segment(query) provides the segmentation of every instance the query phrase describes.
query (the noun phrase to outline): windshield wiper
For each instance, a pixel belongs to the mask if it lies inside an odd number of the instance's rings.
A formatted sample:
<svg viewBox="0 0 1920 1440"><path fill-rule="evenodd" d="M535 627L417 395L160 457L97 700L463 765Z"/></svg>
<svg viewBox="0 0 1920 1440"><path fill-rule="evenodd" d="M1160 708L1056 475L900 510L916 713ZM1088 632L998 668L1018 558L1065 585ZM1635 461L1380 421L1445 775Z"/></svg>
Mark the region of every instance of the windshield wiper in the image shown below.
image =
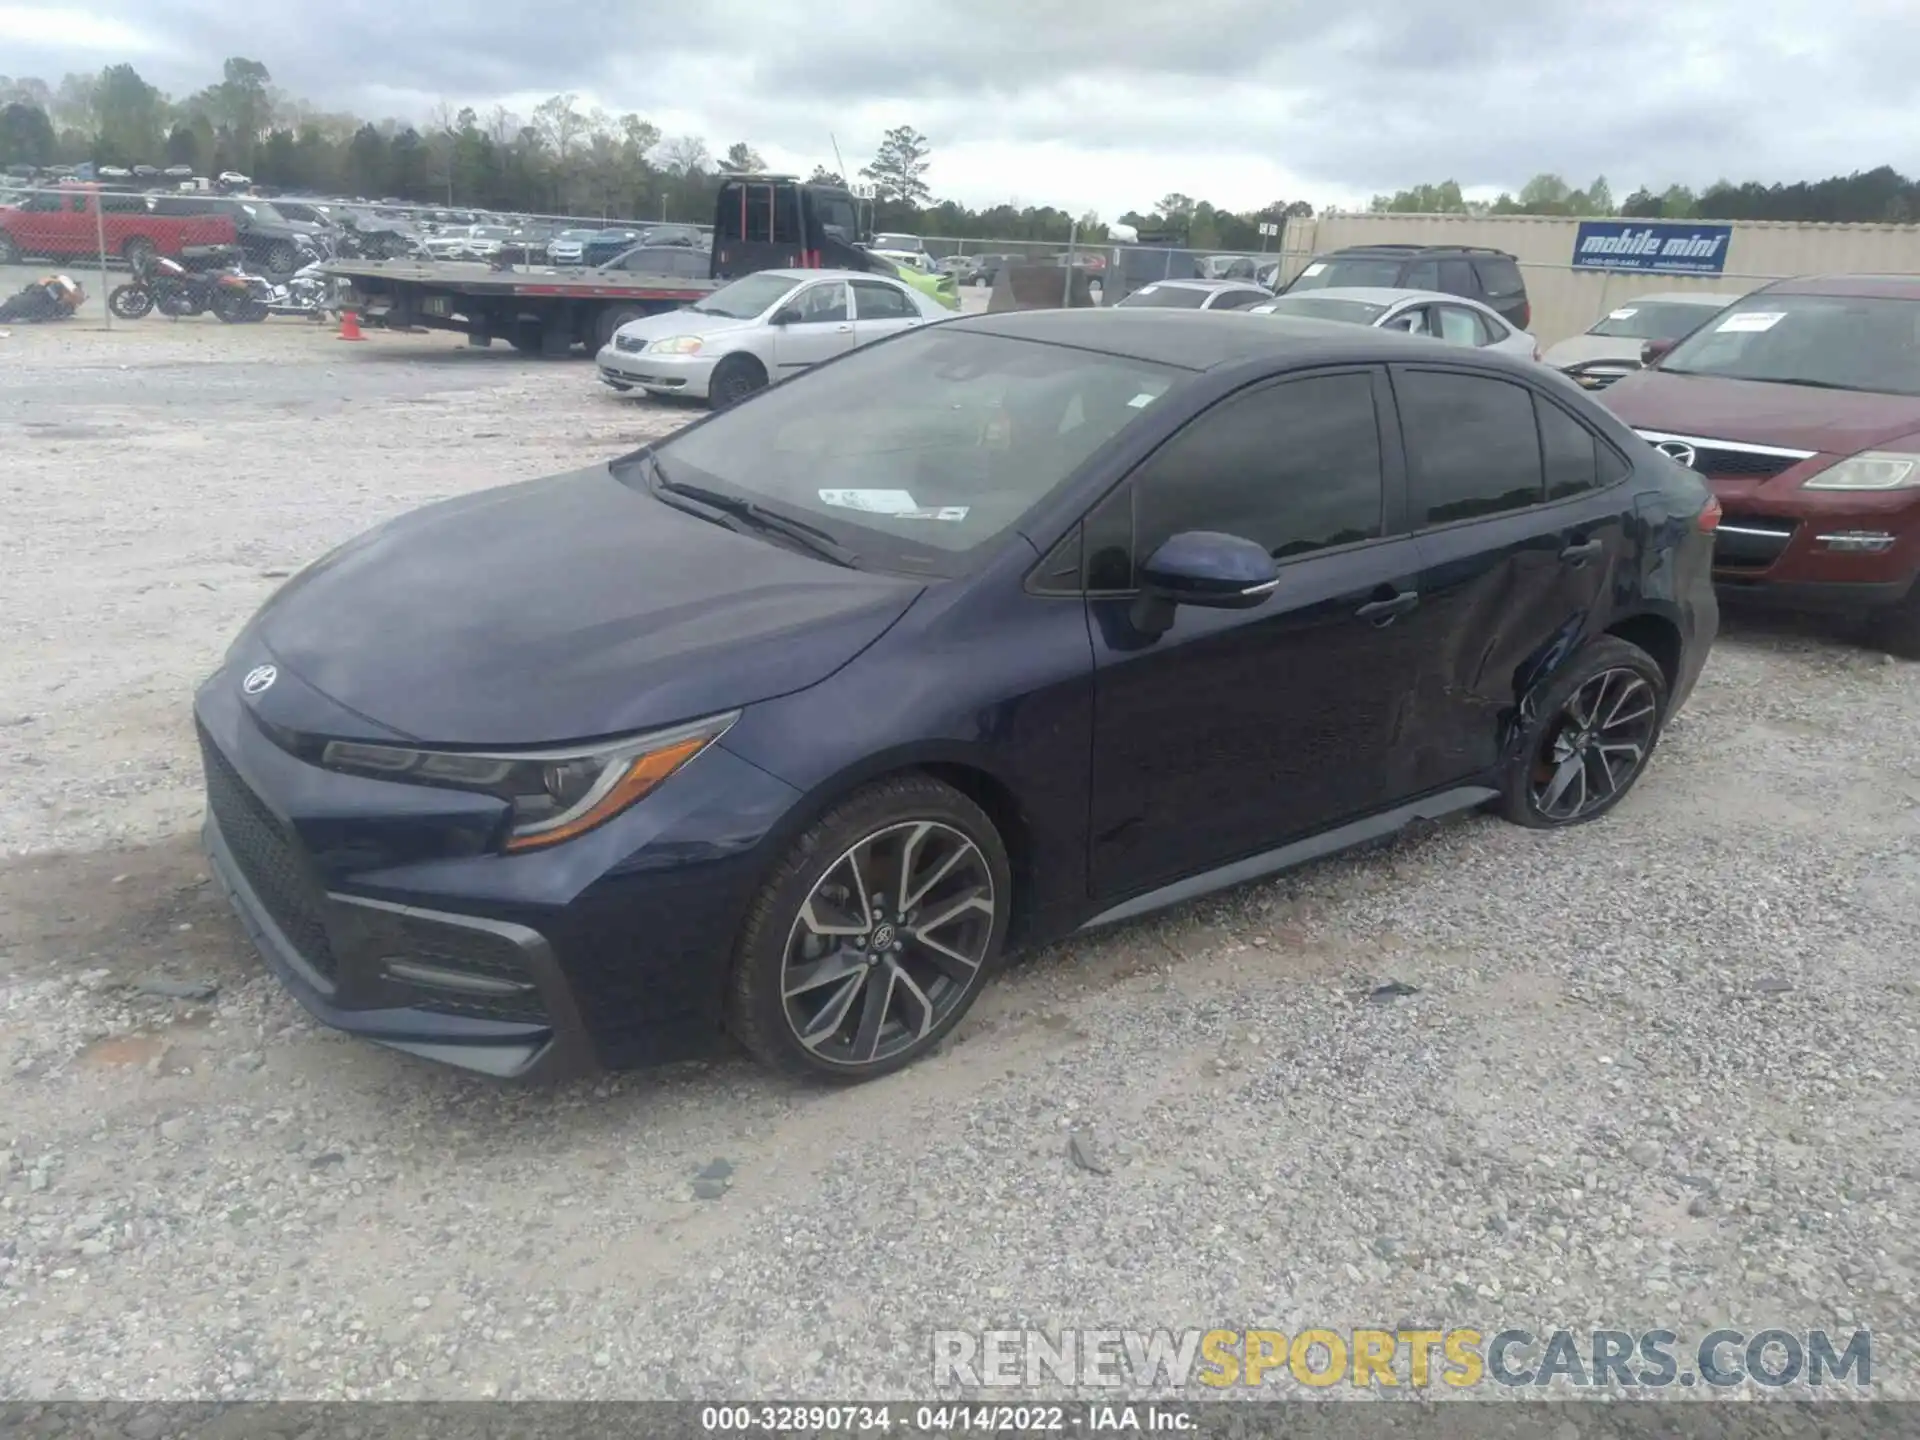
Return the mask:
<svg viewBox="0 0 1920 1440"><path fill-rule="evenodd" d="M648 459L656 491L693 502L763 532L777 535L824 559L847 568L858 568L858 555L822 529L773 512L755 502L704 487L666 478L656 457L649 453Z"/></svg>
<svg viewBox="0 0 1920 1440"><path fill-rule="evenodd" d="M1850 391L1858 391L1859 387L1851 386L1817 379L1773 376L1741 376L1740 378L1750 380L1756 383L1767 383L1833 390Z"/></svg>

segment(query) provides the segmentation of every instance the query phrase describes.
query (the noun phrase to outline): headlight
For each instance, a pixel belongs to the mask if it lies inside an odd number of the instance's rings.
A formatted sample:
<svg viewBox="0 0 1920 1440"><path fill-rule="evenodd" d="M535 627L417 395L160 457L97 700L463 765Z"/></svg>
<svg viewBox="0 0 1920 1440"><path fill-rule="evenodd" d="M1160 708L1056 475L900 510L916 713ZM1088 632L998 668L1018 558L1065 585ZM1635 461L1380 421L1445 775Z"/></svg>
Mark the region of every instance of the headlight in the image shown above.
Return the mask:
<svg viewBox="0 0 1920 1440"><path fill-rule="evenodd" d="M703 347L703 339L693 336L675 336L654 341L647 348L650 353L662 353L691 354L698 353Z"/></svg>
<svg viewBox="0 0 1920 1440"><path fill-rule="evenodd" d="M721 736L737 717L736 712L661 731L592 746L540 751L482 753L423 750L336 740L325 745L321 761L326 767L377 778L481 792L499 797L511 805L511 826L505 849L516 853L563 842L603 824L644 797Z"/></svg>
<svg viewBox="0 0 1920 1440"><path fill-rule="evenodd" d="M1865 491L1889 491L1920 486L1920 455L1891 452L1864 452L1841 461L1803 482L1802 488L1820 490Z"/></svg>

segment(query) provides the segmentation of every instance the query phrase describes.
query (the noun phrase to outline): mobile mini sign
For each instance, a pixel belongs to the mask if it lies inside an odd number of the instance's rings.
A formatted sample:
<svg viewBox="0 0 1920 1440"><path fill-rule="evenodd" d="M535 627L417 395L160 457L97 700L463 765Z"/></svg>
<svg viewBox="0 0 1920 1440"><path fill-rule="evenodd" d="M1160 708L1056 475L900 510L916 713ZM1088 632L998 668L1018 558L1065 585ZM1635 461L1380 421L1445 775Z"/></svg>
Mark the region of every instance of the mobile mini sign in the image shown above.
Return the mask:
<svg viewBox="0 0 1920 1440"><path fill-rule="evenodd" d="M1610 220L1580 222L1574 246L1573 267L1577 269L1599 269L1682 274L1722 274L1733 230L1731 224L1651 224Z"/></svg>

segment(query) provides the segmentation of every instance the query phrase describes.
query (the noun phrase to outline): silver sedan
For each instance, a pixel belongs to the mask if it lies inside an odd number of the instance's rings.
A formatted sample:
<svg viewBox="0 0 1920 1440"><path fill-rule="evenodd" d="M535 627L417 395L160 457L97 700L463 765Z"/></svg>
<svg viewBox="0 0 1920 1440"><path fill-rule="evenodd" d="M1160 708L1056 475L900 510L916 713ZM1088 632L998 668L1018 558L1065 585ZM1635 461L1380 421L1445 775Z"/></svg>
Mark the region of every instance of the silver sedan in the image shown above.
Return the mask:
<svg viewBox="0 0 1920 1440"><path fill-rule="evenodd" d="M1285 294L1251 308L1249 314L1270 314L1366 325L1430 336L1445 343L1472 348L1485 348L1538 361L1542 354L1533 334L1513 327L1488 306L1461 296L1432 291L1371 287L1327 287L1297 294Z"/></svg>
<svg viewBox="0 0 1920 1440"><path fill-rule="evenodd" d="M601 380L618 390L641 389L651 394L689 396L722 409L761 388L872 341L952 316L937 302L906 285L881 275L841 270L795 269L758 272L733 282L685 308L623 324L596 358Z"/></svg>

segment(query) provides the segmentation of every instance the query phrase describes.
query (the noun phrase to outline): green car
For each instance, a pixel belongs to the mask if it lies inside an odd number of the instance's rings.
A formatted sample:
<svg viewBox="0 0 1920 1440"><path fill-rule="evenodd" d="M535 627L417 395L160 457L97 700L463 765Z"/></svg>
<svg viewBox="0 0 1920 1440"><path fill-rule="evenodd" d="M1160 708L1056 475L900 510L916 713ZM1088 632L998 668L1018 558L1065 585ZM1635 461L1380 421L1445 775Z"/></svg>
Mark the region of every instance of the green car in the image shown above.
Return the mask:
<svg viewBox="0 0 1920 1440"><path fill-rule="evenodd" d="M957 285L952 275L927 273L915 267L897 263L870 251L867 258L875 270L887 274L924 293L948 309L958 311L961 306Z"/></svg>

